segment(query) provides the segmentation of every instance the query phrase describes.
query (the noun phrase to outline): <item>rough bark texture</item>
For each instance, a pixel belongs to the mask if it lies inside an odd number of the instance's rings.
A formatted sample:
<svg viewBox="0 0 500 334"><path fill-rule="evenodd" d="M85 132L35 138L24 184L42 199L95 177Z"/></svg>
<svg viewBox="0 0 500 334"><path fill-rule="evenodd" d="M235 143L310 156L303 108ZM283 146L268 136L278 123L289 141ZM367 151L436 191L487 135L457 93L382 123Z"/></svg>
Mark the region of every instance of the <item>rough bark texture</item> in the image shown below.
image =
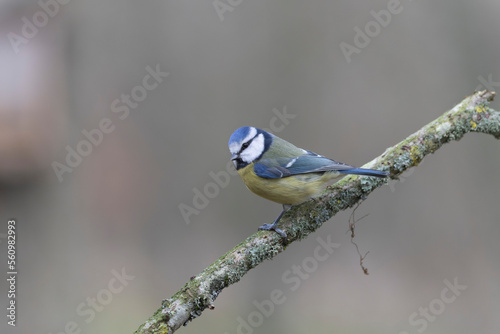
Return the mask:
<svg viewBox="0 0 500 334"><path fill-rule="evenodd" d="M500 113L488 107L489 103L496 96L494 92L480 91L466 98L451 110L396 145L387 149L383 154L363 166L364 167L390 171L391 181L368 177L348 176L331 186L318 198L304 203L290 210L281 220L280 227L287 233L289 244L295 241L306 237L338 212L351 207L363 199L375 189L394 180L406 170L418 165L426 155L433 153L444 144L453 140L460 140L468 131L489 134L500 140ZM286 249L281 237L275 232L259 231L242 242L184 285L180 290L171 297L163 301L161 307L134 333L172 333L198 316L207 308L213 308L214 301L224 288L239 281L247 272L265 260L270 259Z"/></svg>

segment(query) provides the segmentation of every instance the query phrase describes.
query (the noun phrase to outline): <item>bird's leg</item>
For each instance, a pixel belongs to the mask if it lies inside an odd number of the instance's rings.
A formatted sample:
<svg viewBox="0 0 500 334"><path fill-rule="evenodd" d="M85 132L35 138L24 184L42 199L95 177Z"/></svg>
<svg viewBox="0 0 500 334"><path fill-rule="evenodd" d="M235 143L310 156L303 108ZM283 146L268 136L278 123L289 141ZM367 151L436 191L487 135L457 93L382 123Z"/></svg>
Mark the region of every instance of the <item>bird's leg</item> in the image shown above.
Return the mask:
<svg viewBox="0 0 500 334"><path fill-rule="evenodd" d="M287 242L287 236L285 232L277 227L278 224L280 220L284 214L286 212L293 206L291 205L287 205L283 204L283 209L279 215L272 224L265 224L258 228L258 230L272 230L281 235L284 239L285 245Z"/></svg>

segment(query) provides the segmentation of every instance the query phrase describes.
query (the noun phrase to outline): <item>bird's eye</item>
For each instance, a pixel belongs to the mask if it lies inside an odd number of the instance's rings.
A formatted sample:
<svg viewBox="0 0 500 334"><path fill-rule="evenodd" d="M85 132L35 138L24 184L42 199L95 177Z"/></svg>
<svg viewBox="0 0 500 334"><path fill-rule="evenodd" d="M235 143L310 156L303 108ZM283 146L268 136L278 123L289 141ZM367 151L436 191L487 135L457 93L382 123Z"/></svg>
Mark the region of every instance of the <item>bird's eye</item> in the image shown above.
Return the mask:
<svg viewBox="0 0 500 334"><path fill-rule="evenodd" d="M246 149L249 145L249 142L246 142L242 144L242 150Z"/></svg>

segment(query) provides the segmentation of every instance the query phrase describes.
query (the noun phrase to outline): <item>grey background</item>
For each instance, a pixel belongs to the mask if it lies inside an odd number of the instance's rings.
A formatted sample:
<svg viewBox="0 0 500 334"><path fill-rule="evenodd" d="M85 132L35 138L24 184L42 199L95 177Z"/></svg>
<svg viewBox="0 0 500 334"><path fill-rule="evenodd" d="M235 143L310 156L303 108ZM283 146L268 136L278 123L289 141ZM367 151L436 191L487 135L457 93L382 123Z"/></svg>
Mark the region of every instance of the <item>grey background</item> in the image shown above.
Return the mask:
<svg viewBox="0 0 500 334"><path fill-rule="evenodd" d="M388 1L243 1L220 19L211 1L73 1L65 5L16 55L10 46L6 34L21 31L23 15L30 18L41 8L34 1L15 7L0 1L2 74L2 129L0 215L1 233L6 233L6 221L14 216L18 222L18 328L8 327L2 310L1 333L60 333L73 320L84 333L130 333L188 280L280 212L280 206L253 195L236 176L187 225L180 213L179 204L193 205L194 188L201 189L212 180L208 173L225 170L229 157L226 141L235 129L246 124L268 129L275 109L295 115L278 135L300 146L353 165L362 165L448 110L487 81L500 82L498 1L403 1L402 10L348 62L341 51L340 42L354 45L355 27L363 28L375 18L369 13L387 8ZM468 287L427 324L424 333L498 333L500 328L499 195L500 144L491 137L471 134L429 156L401 182L377 189L360 207L356 216L369 215L358 223L356 239L362 252L370 251L364 263L371 274L365 277L347 231L350 211L338 214L307 240L291 245L286 252L252 270L241 282L223 291L212 309L180 331L184 333L237 333L238 317L247 319L256 309L253 303L268 299L274 289L282 290L286 299L254 332L319 333L417 333L424 325L412 326L408 318L422 307L437 306L447 279ZM95 129L103 118L109 118L116 128L60 183L51 167L52 161L64 162L67 144L75 148L84 137L80 131ZM121 121L110 109L113 101L142 83L147 68L158 65L170 75ZM328 238L341 246L293 291L281 275L314 254L318 237ZM115 270L135 276L91 321L77 312L78 305L106 290ZM0 280L0 306L6 307L6 280ZM6 241L0 238L1 268L6 268Z"/></svg>

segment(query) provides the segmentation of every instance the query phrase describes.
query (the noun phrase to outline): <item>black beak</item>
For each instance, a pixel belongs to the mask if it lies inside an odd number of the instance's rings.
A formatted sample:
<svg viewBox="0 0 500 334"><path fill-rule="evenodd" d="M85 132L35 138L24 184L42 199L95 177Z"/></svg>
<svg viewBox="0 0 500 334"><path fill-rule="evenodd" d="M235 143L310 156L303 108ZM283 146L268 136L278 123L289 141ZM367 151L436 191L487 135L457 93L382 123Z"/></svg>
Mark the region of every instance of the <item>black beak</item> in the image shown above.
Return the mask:
<svg viewBox="0 0 500 334"><path fill-rule="evenodd" d="M238 159L239 157L240 156L236 153L234 153L233 155L232 153L231 160L233 161Z"/></svg>

